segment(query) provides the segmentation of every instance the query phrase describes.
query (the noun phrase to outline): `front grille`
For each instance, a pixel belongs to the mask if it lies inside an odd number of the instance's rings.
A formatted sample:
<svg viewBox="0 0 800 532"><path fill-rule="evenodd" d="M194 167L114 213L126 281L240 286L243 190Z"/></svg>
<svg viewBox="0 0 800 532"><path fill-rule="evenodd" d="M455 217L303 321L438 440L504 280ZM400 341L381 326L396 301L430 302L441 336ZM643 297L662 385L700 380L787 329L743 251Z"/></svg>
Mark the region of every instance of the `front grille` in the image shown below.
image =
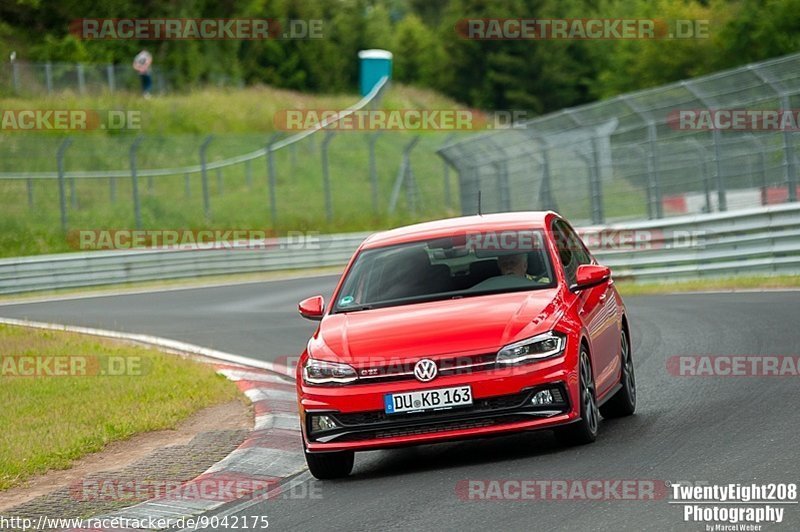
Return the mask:
<svg viewBox="0 0 800 532"><path fill-rule="evenodd" d="M496 353L484 353L484 354L436 359L439 376L458 375L464 375L495 368ZM398 363L358 368L359 384L390 382L415 379L413 373L415 362Z"/></svg>
<svg viewBox="0 0 800 532"><path fill-rule="evenodd" d="M561 383L554 383L524 390L519 393L476 400L472 406L428 412L416 413L387 414L383 411L374 411L351 413L328 412L324 414L333 418L340 427L312 434L309 428L310 439L321 442L374 440L398 436L424 434L505 424L531 419L537 416L547 417L569 411L569 403L566 391ZM531 400L534 394L545 389L551 390L555 403L545 406L531 406Z"/></svg>
<svg viewBox="0 0 800 532"><path fill-rule="evenodd" d="M471 413L504 409L522 406L533 393L529 390L521 393L476 400L471 407L437 411L425 413L413 413L387 414L383 411L374 411L354 413L334 414L335 419L343 426L356 426L391 421L414 420L428 420L451 416L455 413Z"/></svg>

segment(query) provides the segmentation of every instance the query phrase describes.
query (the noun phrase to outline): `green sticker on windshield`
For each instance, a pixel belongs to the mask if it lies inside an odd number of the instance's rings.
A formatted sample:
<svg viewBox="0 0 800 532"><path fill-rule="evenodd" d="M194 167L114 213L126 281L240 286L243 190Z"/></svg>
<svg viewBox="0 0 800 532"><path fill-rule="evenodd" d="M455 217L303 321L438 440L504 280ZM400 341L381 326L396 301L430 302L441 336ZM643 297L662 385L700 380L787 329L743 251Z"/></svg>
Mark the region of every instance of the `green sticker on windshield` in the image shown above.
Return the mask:
<svg viewBox="0 0 800 532"><path fill-rule="evenodd" d="M354 302L354 298L351 296L345 296L340 299L339 304L343 306L349 305Z"/></svg>

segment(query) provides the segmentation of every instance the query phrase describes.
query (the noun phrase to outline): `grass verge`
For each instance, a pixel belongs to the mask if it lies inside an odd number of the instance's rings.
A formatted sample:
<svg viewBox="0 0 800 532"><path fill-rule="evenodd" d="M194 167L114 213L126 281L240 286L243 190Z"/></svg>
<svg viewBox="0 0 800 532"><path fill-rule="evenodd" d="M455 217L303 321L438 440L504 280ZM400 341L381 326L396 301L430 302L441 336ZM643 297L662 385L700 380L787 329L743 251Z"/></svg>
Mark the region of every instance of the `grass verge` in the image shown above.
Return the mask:
<svg viewBox="0 0 800 532"><path fill-rule="evenodd" d="M800 275L780 275L778 276L744 276L713 278L653 283L639 283L628 281L621 281L616 283L620 293L624 296L647 295L687 292L706 291L764 290L790 288L800 288Z"/></svg>
<svg viewBox="0 0 800 532"><path fill-rule="evenodd" d="M127 439L138 433L175 428L179 422L201 409L242 397L235 385L215 372L211 366L150 349L72 333L39 330L0 325L0 405L0 491L20 484L30 477L55 469L67 469L76 460L88 454L100 451L111 442ZM74 371L68 370L65 376L18 376L31 368L17 357L72 357ZM58 368L57 358L50 361L51 372Z"/></svg>

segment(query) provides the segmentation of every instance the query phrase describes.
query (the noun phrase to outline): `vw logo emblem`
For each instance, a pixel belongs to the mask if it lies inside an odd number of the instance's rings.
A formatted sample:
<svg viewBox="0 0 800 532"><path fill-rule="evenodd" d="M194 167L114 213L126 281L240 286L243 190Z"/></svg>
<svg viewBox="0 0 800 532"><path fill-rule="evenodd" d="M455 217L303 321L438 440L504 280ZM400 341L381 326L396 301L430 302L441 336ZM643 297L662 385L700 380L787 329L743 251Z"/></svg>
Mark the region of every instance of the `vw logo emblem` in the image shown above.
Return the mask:
<svg viewBox="0 0 800 532"><path fill-rule="evenodd" d="M438 370L436 363L429 359L421 359L414 365L414 374L417 379L422 382L427 382L433 380L437 376Z"/></svg>

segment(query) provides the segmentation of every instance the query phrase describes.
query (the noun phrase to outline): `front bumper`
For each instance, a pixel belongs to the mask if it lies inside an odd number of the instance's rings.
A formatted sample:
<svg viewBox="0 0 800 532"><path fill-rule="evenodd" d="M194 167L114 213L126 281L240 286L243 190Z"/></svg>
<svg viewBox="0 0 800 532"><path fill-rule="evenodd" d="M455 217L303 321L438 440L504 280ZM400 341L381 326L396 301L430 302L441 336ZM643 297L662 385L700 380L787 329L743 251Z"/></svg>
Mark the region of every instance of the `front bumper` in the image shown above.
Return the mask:
<svg viewBox="0 0 800 532"><path fill-rule="evenodd" d="M487 436L512 432L548 428L569 423L579 418L579 407L576 365L568 353L554 359L528 365L497 369L468 375L443 377L424 384L414 380L376 385L356 385L336 387L313 387L298 383L301 419L307 450L311 452L326 452L346 450L366 450ZM439 411L388 415L384 413L384 394L455 386L471 385L473 397L473 406ZM325 414L336 421L338 428L311 432L311 415ZM557 390L553 404L538 406L531 405L532 396L543 389Z"/></svg>

